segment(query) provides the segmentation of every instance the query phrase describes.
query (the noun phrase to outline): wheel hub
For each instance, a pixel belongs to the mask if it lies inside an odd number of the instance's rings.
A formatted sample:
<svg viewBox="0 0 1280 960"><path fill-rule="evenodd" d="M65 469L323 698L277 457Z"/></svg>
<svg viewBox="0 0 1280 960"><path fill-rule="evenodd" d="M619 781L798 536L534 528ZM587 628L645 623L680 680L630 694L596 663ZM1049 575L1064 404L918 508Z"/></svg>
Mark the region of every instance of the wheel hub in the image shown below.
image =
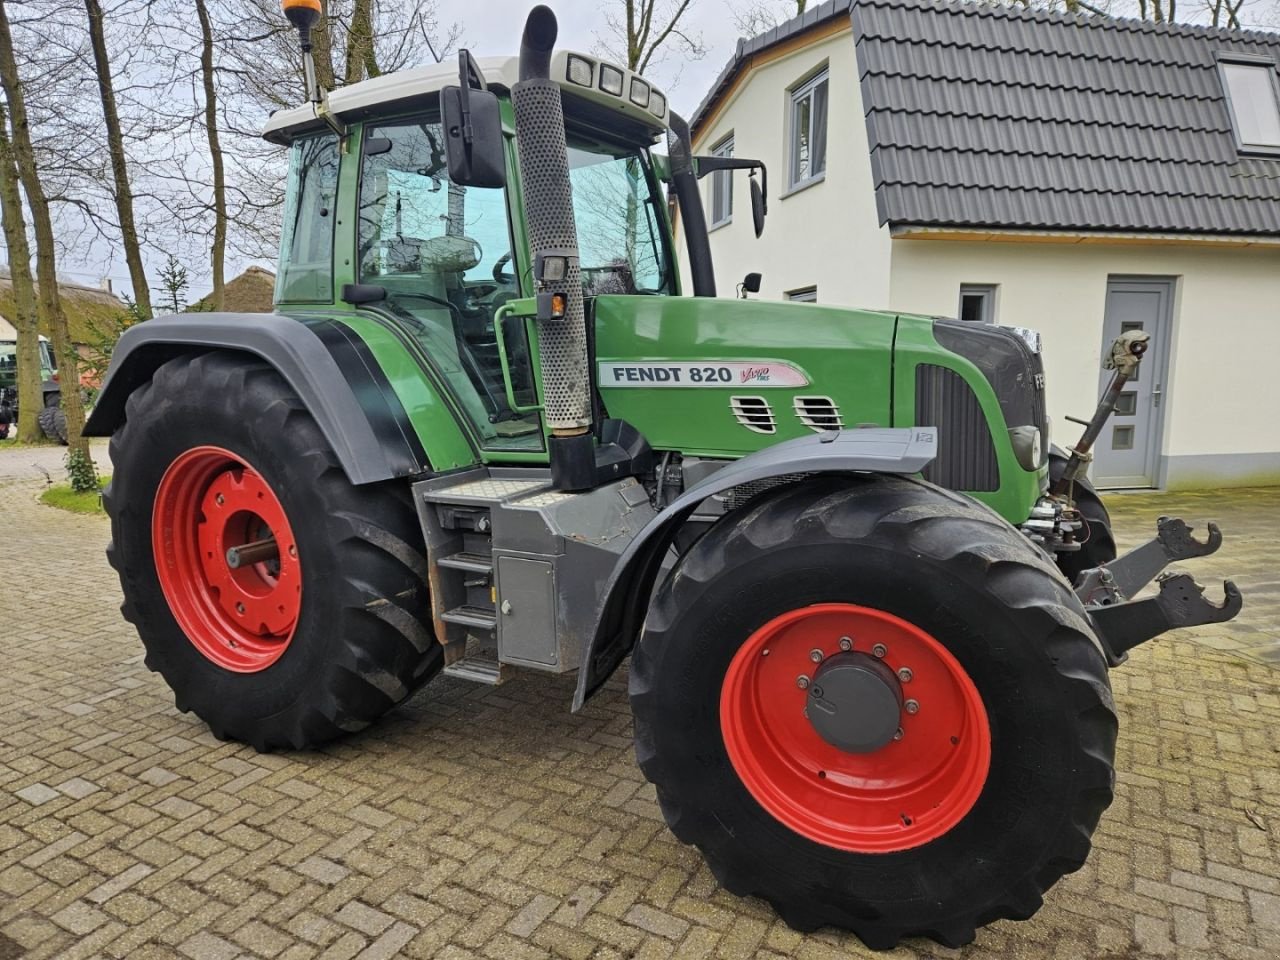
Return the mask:
<svg viewBox="0 0 1280 960"><path fill-rule="evenodd" d="M882 660L868 654L850 651L838 653L822 662L808 690L805 714L814 730L824 741L841 750L857 754L871 753L891 744L900 728L903 693L896 676Z"/></svg>

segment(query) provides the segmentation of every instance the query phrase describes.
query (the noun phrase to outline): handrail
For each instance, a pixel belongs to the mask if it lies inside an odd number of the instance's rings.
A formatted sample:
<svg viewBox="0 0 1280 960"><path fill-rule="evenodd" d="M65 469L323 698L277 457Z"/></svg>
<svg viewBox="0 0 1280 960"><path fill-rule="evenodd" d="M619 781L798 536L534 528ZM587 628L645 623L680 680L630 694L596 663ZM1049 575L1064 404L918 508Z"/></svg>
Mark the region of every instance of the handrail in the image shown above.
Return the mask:
<svg viewBox="0 0 1280 960"><path fill-rule="evenodd" d="M503 322L508 316L515 315L513 304L509 303L503 305L495 312L494 321L499 358L506 398L510 409L516 413L537 412L543 409L543 404L525 405L518 404L515 398L507 353L504 333ZM522 318L527 322L531 317L526 315Z"/></svg>

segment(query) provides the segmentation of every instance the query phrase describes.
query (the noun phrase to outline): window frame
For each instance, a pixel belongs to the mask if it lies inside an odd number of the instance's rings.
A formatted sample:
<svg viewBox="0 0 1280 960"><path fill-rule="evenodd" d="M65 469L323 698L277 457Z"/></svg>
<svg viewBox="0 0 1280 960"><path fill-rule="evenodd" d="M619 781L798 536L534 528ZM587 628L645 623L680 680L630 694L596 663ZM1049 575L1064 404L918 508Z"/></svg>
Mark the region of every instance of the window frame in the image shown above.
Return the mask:
<svg viewBox="0 0 1280 960"><path fill-rule="evenodd" d="M999 284L989 283L961 283L957 303L957 319L964 321L964 301L966 296L979 296L983 297L982 317L976 321L965 321L991 324L995 324L998 305Z"/></svg>
<svg viewBox="0 0 1280 960"><path fill-rule="evenodd" d="M829 132L830 125L831 105L830 63L824 62L787 90L787 131L786 144L788 172L786 190L781 194L784 198L825 180L827 169L827 150L824 142L823 169L817 173L810 173L802 178L798 177L798 164L797 160L799 131L797 121L799 103L807 97L811 99L808 134L811 146L813 141L814 117L812 101L816 99L816 90L823 82L827 84L826 108L823 122Z"/></svg>
<svg viewBox="0 0 1280 960"><path fill-rule="evenodd" d="M789 302L818 303L818 288L816 284L806 286L784 291L784 299Z"/></svg>
<svg viewBox="0 0 1280 960"><path fill-rule="evenodd" d="M282 222L277 269L276 285L273 294L273 305L328 305L337 303L337 227L339 218L337 214L341 198L344 157L341 140L333 131L323 130L293 138L289 145L289 169L286 175L286 186L292 173L292 152L301 143L326 140L332 143L337 163L337 169L334 180L334 198L333 207L328 218L330 222L328 283L329 291L327 298L306 299L293 296L283 297L287 274L286 261L293 262L295 237L286 238L285 232L286 226ZM286 241L290 244L289 259L284 256ZM302 189L297 190L298 203L302 198Z"/></svg>
<svg viewBox="0 0 1280 960"><path fill-rule="evenodd" d="M1230 52L1217 55L1217 70L1227 109L1237 153L1245 156L1280 157L1280 144L1254 144L1246 142L1243 138L1225 67L1229 65L1261 69L1269 71L1273 98L1278 115L1280 115L1280 63L1275 59L1262 56Z"/></svg>
<svg viewBox="0 0 1280 960"><path fill-rule="evenodd" d="M710 178L709 195L709 206L711 214L709 229L717 229L733 222L733 189L732 170L714 171ZM734 156L735 142L735 133L731 131L711 148L710 155L714 157L730 158ZM722 190L726 194L725 215L717 219L717 201Z"/></svg>

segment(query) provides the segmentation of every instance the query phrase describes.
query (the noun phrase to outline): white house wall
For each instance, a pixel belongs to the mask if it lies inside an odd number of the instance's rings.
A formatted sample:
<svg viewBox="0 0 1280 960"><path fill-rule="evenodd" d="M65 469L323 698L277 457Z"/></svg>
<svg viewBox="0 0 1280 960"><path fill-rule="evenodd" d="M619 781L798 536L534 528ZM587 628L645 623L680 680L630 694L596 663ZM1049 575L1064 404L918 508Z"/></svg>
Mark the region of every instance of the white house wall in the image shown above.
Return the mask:
<svg viewBox="0 0 1280 960"><path fill-rule="evenodd" d="M694 146L698 153L707 153L732 132L735 140L735 156L765 161L769 176L769 212L763 237L757 241L752 226L746 172L734 173L733 222L711 230L710 239L719 296L731 297L747 271L763 273L762 298L781 299L785 292L817 284L819 301L880 308L889 300L889 232L878 225L852 34L847 28L834 36L750 70ZM827 63L830 83L826 179L787 196L790 90ZM710 217L710 176L701 182L705 209ZM688 289L687 259L681 250L681 268Z"/></svg>
<svg viewBox="0 0 1280 960"><path fill-rule="evenodd" d="M956 241L900 239L893 241L889 305L898 311L955 316L961 283L998 284L996 322L1034 327L1043 333L1049 410L1057 443L1074 439L1080 429L1064 420L1065 413L1087 418L1097 401L1104 307L1109 275L1177 277L1163 439L1162 484L1171 488L1280 482L1280 420L1274 413L1280 386L1276 360L1280 355L1280 249Z"/></svg>

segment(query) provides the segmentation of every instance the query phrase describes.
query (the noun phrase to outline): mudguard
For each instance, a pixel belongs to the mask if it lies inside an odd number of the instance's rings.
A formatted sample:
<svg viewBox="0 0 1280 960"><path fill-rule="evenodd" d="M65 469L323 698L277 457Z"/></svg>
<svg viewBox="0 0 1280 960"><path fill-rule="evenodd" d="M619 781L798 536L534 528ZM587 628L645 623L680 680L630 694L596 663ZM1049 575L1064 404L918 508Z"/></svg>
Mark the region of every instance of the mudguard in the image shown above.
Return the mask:
<svg viewBox="0 0 1280 960"><path fill-rule="evenodd" d="M423 474L431 470L426 453L404 409L382 371L363 342L341 323L321 317L304 322L277 314L208 313L161 317L130 327L118 341L95 408L83 432L89 436L108 436L124 421L127 396L150 379L156 369L171 358L187 353L221 349L250 353L272 365L300 397L325 434L353 485Z"/></svg>
<svg viewBox="0 0 1280 960"><path fill-rule="evenodd" d="M936 430L931 427L906 428L872 428L827 432L781 443L735 461L685 491L642 529L620 558L603 591L596 627L583 652L573 707L575 713L603 685L630 652L639 633L660 568L679 528L704 499L744 484L799 473L863 472L917 474L937 456Z"/></svg>

